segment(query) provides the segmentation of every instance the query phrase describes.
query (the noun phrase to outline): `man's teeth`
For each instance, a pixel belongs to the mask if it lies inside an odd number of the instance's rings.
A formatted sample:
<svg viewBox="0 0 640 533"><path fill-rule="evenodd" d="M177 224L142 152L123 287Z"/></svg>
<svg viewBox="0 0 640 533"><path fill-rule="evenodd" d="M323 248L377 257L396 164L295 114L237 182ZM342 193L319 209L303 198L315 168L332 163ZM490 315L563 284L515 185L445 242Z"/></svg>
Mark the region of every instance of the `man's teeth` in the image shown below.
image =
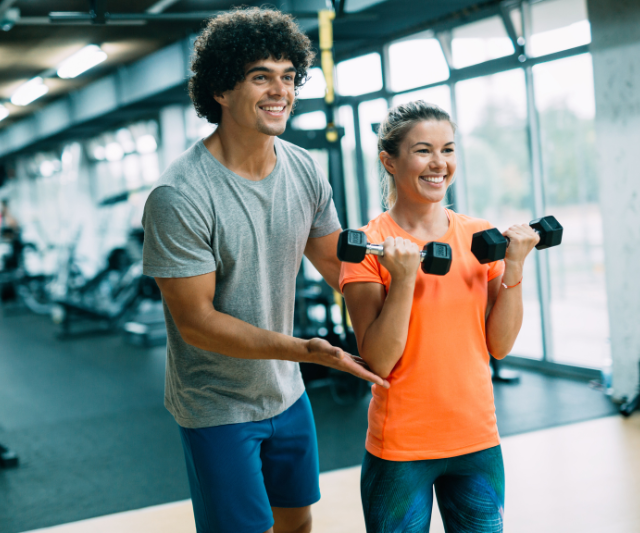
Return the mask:
<svg viewBox="0 0 640 533"><path fill-rule="evenodd" d="M272 106L266 106L261 108L263 109L263 110L275 112L279 112L283 110L284 108L284 106L280 106L276 107Z"/></svg>
<svg viewBox="0 0 640 533"><path fill-rule="evenodd" d="M444 177L443 176L433 177L422 176L421 178L427 181L434 183L441 183L444 179Z"/></svg>

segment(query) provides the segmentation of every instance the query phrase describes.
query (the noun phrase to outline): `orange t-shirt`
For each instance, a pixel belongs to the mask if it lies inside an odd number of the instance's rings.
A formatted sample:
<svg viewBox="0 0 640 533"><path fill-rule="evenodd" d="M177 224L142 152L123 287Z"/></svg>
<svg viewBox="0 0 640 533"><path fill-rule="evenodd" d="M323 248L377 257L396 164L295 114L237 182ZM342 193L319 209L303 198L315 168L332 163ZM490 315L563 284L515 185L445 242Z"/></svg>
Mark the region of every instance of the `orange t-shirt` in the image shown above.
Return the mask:
<svg viewBox="0 0 640 533"><path fill-rule="evenodd" d="M485 330L488 282L504 272L504 261L481 265L471 252L472 233L491 228L488 222L446 210L450 221L448 232L438 241L448 243L452 250L452 262L450 272L444 276L428 275L418 270L405 351L389 376L390 390L373 384L365 449L379 458L395 461L405 461L453 457L486 449L499 444ZM391 278L387 270L380 265L376 256L367 255L361 264L342 263L340 287L352 282L370 282L383 284L388 292ZM426 244L404 231L386 211L363 228L370 243L382 243L387 236L408 238L421 248Z"/></svg>

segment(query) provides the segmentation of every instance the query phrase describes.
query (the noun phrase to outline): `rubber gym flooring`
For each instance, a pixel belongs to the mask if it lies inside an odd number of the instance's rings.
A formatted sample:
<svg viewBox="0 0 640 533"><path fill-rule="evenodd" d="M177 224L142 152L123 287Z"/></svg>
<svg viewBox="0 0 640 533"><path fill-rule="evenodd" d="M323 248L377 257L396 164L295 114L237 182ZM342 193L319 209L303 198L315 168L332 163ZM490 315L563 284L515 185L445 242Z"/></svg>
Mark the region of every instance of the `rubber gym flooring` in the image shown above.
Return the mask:
<svg viewBox="0 0 640 533"><path fill-rule="evenodd" d="M47 318L13 311L0 314L0 442L19 453L21 464L17 469L0 470L0 533L15 533L119 512L188 499L189 495L179 436L175 423L163 406L164 366L164 347L144 348L129 345L118 335L93 336L57 341L54 327ZM506 436L602 417L617 412L609 400L582 381L558 378L523 371L520 385L499 384L494 387L500 433ZM349 406L336 405L326 387L309 390L317 426L322 472L359 464L362 457L368 399Z"/></svg>

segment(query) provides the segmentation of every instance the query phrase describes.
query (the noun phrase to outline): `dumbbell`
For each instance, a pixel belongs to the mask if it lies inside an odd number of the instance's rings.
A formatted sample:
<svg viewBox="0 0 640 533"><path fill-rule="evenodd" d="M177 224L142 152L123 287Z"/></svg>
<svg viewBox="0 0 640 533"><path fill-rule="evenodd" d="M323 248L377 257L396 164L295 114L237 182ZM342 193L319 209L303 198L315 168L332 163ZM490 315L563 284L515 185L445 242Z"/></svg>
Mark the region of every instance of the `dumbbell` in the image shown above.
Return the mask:
<svg viewBox="0 0 640 533"><path fill-rule="evenodd" d="M503 236L496 227L473 234L471 250L481 264L484 264L503 259L506 255L506 250L509 245L510 238ZM554 216L547 216L533 220L528 224L536 231L540 237L540 242L536 245L536 249L540 250L559 245L562 240L563 228Z"/></svg>
<svg viewBox="0 0 640 533"><path fill-rule="evenodd" d="M347 229L342 232L339 237L337 254L340 261L354 263L358 263L362 262L367 254L384 256L383 245L379 244L372 244L367 242L366 234L362 231ZM435 275L444 275L448 273L450 269L452 257L451 247L447 243L431 242L426 244L420 253L421 259L421 268L423 272Z"/></svg>

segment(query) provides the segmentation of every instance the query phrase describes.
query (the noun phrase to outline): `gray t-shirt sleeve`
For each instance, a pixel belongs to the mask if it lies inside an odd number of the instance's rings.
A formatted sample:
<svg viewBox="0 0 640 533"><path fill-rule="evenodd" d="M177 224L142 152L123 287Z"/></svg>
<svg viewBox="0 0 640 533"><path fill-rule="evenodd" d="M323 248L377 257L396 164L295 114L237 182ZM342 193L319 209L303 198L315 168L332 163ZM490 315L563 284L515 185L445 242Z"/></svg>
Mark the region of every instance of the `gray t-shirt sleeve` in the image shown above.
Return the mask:
<svg viewBox="0 0 640 533"><path fill-rule="evenodd" d="M311 238L319 238L330 234L340 229L341 227L332 197L332 189L327 178L316 162L315 166L316 176L319 183L319 192L317 205L309 236Z"/></svg>
<svg viewBox="0 0 640 533"><path fill-rule="evenodd" d="M160 186L152 191L146 202L142 220L144 231L143 260L143 274L153 277L170 278L190 277L205 274L216 270L216 261L212 250L213 220L207 220L199 210L184 196L172 186Z"/></svg>

